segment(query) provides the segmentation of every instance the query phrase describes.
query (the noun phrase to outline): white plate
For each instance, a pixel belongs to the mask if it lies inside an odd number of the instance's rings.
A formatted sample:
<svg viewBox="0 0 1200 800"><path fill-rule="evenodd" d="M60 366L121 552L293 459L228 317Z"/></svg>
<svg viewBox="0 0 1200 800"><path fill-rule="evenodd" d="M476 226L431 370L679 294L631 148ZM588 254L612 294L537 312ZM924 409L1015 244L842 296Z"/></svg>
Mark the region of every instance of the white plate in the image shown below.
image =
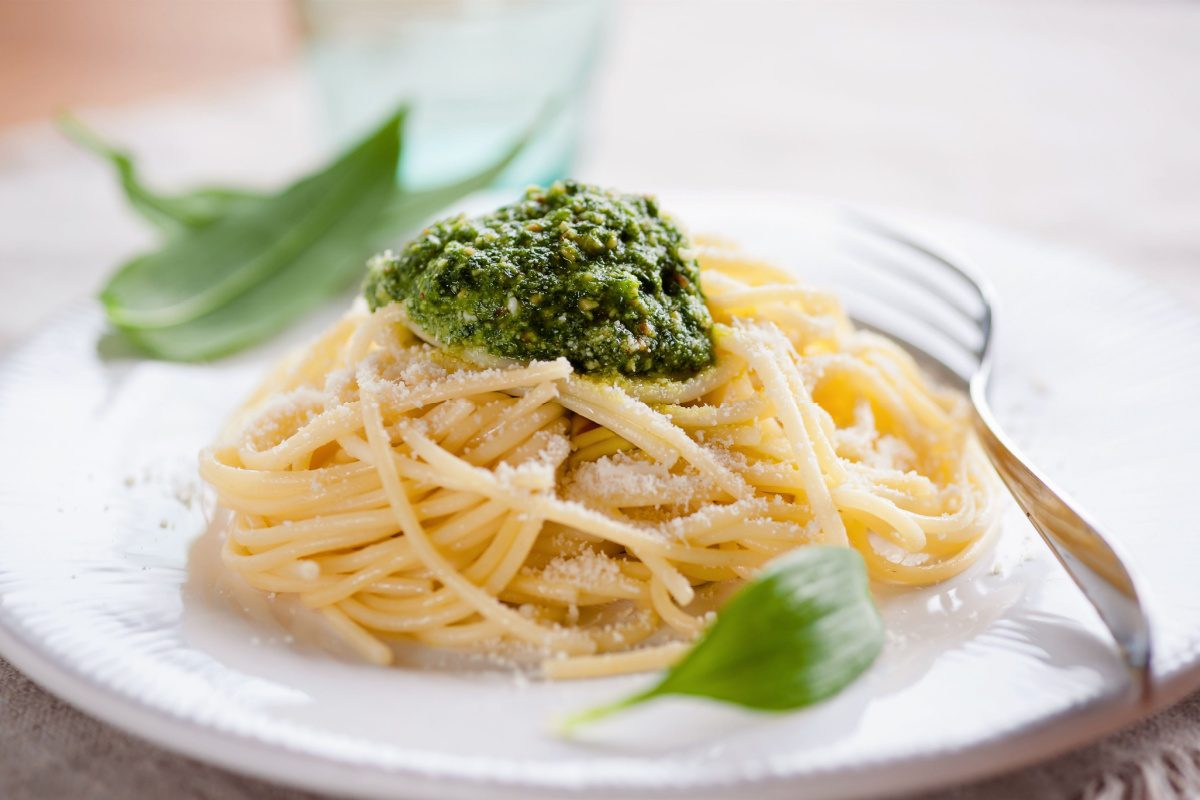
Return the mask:
<svg viewBox="0 0 1200 800"><path fill-rule="evenodd" d="M89 306L56 321L10 356L0 377L0 653L50 691L102 719L193 757L293 785L358 797L465 797L612 796L857 797L947 784L1034 760L1101 734L1150 711L1129 701L1121 663L1093 613L1018 514L1009 513L998 549L967 574L926 590L881 592L890 638L883 657L861 680L835 699L805 712L761 717L685 700L662 701L598 727L585 742L564 742L548 732L549 717L643 687L649 675L560 684L521 680L499 670L418 664L388 670L342 660L286 636L261 602L238 606L213 589L204 543L212 503L195 476L195 456L284 343L210 366L170 365L120 357L119 344L104 340L102 314ZM1200 685L1200 594L1195 591L1200 535L1191 509L1200 436L1192 417L1200 372L1200 327L1197 317L1126 275L1085 259L979 229L941 226L992 274L1004 302L997 383L997 412L1030 454L1115 531L1139 562L1151 598L1161 706ZM793 198L695 195L664 199L694 229L726 232L755 250L804 269L790 238L802 221L821 220L828 209ZM287 338L311 335L322 319Z"/></svg>

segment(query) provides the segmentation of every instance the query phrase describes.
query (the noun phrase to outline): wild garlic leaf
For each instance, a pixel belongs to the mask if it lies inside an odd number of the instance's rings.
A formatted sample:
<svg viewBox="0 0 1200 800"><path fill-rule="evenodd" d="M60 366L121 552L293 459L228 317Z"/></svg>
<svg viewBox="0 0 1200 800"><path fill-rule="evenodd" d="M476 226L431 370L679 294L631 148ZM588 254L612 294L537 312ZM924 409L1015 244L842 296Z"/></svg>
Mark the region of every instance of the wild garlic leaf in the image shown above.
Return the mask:
<svg viewBox="0 0 1200 800"><path fill-rule="evenodd" d="M362 275L364 261L386 242L413 229L431 215L468 194L488 186L524 148L529 136L523 138L494 164L457 183L421 192L394 191L394 164L390 167L389 180L372 183L376 197L361 196L362 205L379 209L375 214L353 214L345 216L313 247L299 255L287 268L268 275L263 281L205 315L177 325L157 328L122 328L123 334L142 350L161 358L186 361L216 358L263 340ZM346 265L344 270L331 268L338 264Z"/></svg>
<svg viewBox="0 0 1200 800"><path fill-rule="evenodd" d="M671 668L658 684L646 692L567 718L565 731L658 696L673 694L707 697L756 709L778 711L797 709L834 695L854 680L874 662L884 643L884 624L870 594L866 569L860 554L850 548L803 546L772 561L761 575L738 592L720 611L716 621L681 661Z"/></svg>
<svg viewBox="0 0 1200 800"><path fill-rule="evenodd" d="M401 235L413 233L413 228L448 206L472 193L487 188L500 176L537 136L541 135L553 122L562 105L562 99L555 97L548 101L527 131L493 164L472 175L453 183L418 191L402 190L394 196L384 213L378 233L384 242Z"/></svg>
<svg viewBox="0 0 1200 800"><path fill-rule="evenodd" d="M377 250L378 213L350 213L338 218L319 239L299 253L288 264L206 314L177 325L155 328L121 328L124 335L141 350L157 358L178 361L193 361L215 359L265 340L286 327L332 295L360 279L365 261ZM358 200L359 207L382 208L394 193L394 174L362 188Z"/></svg>
<svg viewBox="0 0 1200 800"><path fill-rule="evenodd" d="M165 234L175 235L203 227L227 215L248 209L264 199L263 195L234 189L211 187L175 195L167 195L151 191L142 181L135 163L130 155L112 146L72 115L62 113L57 120L60 129L76 143L111 162L117 171L122 188L129 203L141 216Z"/></svg>
<svg viewBox="0 0 1200 800"><path fill-rule="evenodd" d="M381 241L387 241L404 234L412 233L416 225L427 220L436 213L473 192L488 188L528 143L529 137L523 137L504 155L494 164L485 168L478 173L452 184L416 192L402 191L396 194L389 203L382 216L376 234Z"/></svg>
<svg viewBox="0 0 1200 800"><path fill-rule="evenodd" d="M322 287L343 284L359 271L373 242L368 238L353 239L376 229L380 215L395 195L395 174L400 152L401 111L324 170L242 212L229 214L190 234L168 240L161 249L128 262L111 279L100 295L111 320L123 329L164 329L197 321L219 310L230 320L230 307L276 319L310 307L311 288L300 283L317 271L309 262L319 258L329 274L318 281ZM189 347L190 357L150 345L151 352L167 358L196 358L207 349L202 346ZM271 282L276 291L264 294L262 285L278 273L287 275L284 284ZM242 321L243 329L269 327L248 319ZM148 336L137 338L142 342L167 340ZM170 340L181 341L184 333L176 331ZM242 298L253 289L257 301ZM212 331L211 326L202 324L196 330ZM221 339L234 338L232 332Z"/></svg>

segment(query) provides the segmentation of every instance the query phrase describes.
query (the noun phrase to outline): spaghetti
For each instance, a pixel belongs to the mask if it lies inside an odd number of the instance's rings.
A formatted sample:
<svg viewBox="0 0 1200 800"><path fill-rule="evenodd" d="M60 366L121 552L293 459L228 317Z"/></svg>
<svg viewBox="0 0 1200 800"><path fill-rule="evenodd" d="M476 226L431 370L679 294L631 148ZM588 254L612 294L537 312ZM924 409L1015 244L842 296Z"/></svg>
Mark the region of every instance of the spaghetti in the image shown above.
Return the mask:
<svg viewBox="0 0 1200 800"><path fill-rule="evenodd" d="M685 382L576 375L566 359L482 368L421 341L403 323L400 304L351 311L310 348L278 366L200 462L200 472L233 515L221 554L225 565L258 590L296 594L365 658L384 665L394 657L387 639L404 636L433 646L459 648L530 647L547 656L542 668L549 677L580 677L657 668L676 661L727 591L783 551L813 543L853 546L863 555L873 578L903 584L926 584L948 578L972 564L993 538L998 503L993 474L971 432L965 398L931 384L904 350L884 337L855 329L834 296L798 284L790 275L718 241L704 240L695 246L714 326L716 363Z"/></svg>

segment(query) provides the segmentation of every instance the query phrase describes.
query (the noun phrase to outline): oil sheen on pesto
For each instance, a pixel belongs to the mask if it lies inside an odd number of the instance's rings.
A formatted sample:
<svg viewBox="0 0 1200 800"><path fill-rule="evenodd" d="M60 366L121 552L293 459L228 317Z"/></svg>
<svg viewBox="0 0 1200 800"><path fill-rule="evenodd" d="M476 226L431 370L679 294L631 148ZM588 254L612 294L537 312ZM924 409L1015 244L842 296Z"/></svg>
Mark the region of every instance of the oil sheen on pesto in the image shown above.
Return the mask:
<svg viewBox="0 0 1200 800"><path fill-rule="evenodd" d="M403 303L408 318L445 346L482 349L495 356L523 361L568 358L578 370L589 373L684 377L713 363L712 323L700 285L699 268L684 232L660 210L655 198L621 193L571 181L528 190L523 200L481 217L456 216L431 225L397 255L386 253L371 260L364 293L372 310L396 301Z"/></svg>

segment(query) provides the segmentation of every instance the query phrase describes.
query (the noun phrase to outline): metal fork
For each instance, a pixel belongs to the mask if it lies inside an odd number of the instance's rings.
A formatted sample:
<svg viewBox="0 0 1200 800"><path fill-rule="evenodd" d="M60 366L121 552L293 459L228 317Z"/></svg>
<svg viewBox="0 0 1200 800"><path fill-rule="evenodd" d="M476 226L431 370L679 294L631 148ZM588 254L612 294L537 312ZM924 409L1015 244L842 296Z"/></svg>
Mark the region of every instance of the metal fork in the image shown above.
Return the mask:
<svg viewBox="0 0 1200 800"><path fill-rule="evenodd" d="M839 292L848 289L847 303L856 322L896 338L942 380L967 390L975 412L975 429L987 455L1016 502L1093 606L1115 639L1140 697L1149 698L1152 684L1150 627L1139 593L1131 560L1115 540L1020 454L998 424L987 400L992 367L996 297L993 287L963 257L861 213L847 210L848 223L837 247L860 272L858 286L845 286L846 271L839 269Z"/></svg>

